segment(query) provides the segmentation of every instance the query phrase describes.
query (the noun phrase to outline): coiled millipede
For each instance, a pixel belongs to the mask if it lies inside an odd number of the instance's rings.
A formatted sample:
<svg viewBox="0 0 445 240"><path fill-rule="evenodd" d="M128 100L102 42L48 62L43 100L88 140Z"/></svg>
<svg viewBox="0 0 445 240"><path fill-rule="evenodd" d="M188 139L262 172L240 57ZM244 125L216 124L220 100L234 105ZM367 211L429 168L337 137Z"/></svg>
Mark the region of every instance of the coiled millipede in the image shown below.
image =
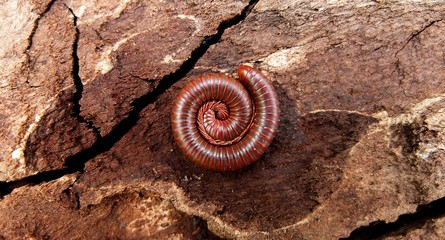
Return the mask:
<svg viewBox="0 0 445 240"><path fill-rule="evenodd" d="M172 116L172 127L175 140L184 154L196 164L204 168L217 171L229 171L239 169L253 163L261 157L271 143L277 131L280 113L278 97L271 81L258 70L245 65L240 65L238 69L239 81L222 74L207 74L197 77L182 88L173 104Z"/></svg>

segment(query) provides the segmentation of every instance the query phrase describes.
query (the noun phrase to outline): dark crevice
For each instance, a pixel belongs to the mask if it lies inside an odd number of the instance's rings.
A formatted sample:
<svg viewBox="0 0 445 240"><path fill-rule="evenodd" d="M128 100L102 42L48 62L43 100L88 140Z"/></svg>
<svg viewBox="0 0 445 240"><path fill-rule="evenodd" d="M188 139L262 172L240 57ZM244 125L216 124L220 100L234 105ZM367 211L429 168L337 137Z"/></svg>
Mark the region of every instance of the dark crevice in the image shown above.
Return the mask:
<svg viewBox="0 0 445 240"><path fill-rule="evenodd" d="M59 196L61 201L65 204L64 205L72 209L76 209L79 210L80 208L80 199L79 195L73 188L74 184L76 183L79 178L77 177L73 183L71 183L69 187L61 192L60 196Z"/></svg>
<svg viewBox="0 0 445 240"><path fill-rule="evenodd" d="M383 221L379 221L371 223L370 225L358 228L351 232L350 236L342 239L347 240L372 239L383 239L384 237L395 236L402 236L408 233L413 230L421 228L429 221L438 218L445 217L445 197L436 200L431 202L427 204L418 206L416 212L407 214L403 214L399 216L397 220L394 222L387 223Z"/></svg>
<svg viewBox="0 0 445 240"><path fill-rule="evenodd" d="M395 68L393 72L394 73L395 72L400 76L399 83L402 89L402 93L407 97L409 97L406 93L406 92L403 85L405 77L405 74L403 69L401 65L401 62L398 56L398 55L402 50L406 48L406 47L413 39L417 37L423 32L438 22L442 21L442 19L437 19L439 20L434 20L430 22L419 30L411 34L411 35L399 50L398 49L394 55L394 56L396 60L395 64Z"/></svg>
<svg viewBox="0 0 445 240"><path fill-rule="evenodd" d="M413 34L407 41L405 44L405 46L413 39L419 35L424 31L436 23L442 20L434 20L429 23L424 27L418 31Z"/></svg>
<svg viewBox="0 0 445 240"><path fill-rule="evenodd" d="M35 21L29 37L28 40L27 49L26 47L25 53L27 68L29 70L31 63L30 51L33 44L33 40L34 36L36 33L39 26L39 24L42 18L50 11L56 0L53 0L49 2L45 8L45 10L40 14L39 15ZM29 84L29 80L27 78L26 83Z"/></svg>
<svg viewBox="0 0 445 240"><path fill-rule="evenodd" d="M111 149L113 145L123 137L138 122L140 112L148 105L155 102L159 96L193 69L198 60L204 55L210 46L218 42L226 29L235 25L244 20L259 0L251 0L248 6L244 8L241 14L221 23L217 29L217 33L213 35L205 37L200 46L192 52L190 58L183 63L177 71L163 77L156 89L135 100L132 104L133 108L129 113L128 117L124 119L107 135L99 139L89 148L74 155L67 158L65 162L65 167L61 169L44 172L18 180L9 182L0 182L0 198L5 196L17 188L28 185L34 185L54 180L70 173L83 172L84 164L96 156ZM400 215L395 222L388 223L381 221L374 222L367 226L358 228L351 232L350 236L343 239L380 239L385 237L405 234L414 229L418 229L425 225L429 220L439 218L445 216L445 197L424 205L420 205L414 213ZM83 86L79 73L79 59L77 54L77 50L79 38L79 30L77 27L77 18L71 9L70 10L74 17L74 24L76 27L76 38L73 47L73 72L74 82L77 90L74 97L74 111L79 120L84 123L98 135L98 129L80 115L80 100L82 96ZM31 33L28 46L26 50L29 64L29 51L32 45L32 39L37 29L40 20L51 8L55 0L50 2L45 10L37 19ZM412 35L407 41L401 49L397 51L396 56L413 39L428 28L440 20L436 20L431 22L426 26ZM199 219L200 224L205 224L205 220ZM209 230L208 234L212 234Z"/></svg>
<svg viewBox="0 0 445 240"><path fill-rule="evenodd" d="M29 176L22 179L9 182L0 182L0 199L12 192L14 189L19 188L23 186L29 185L33 185L54 180L64 176L65 175L70 173L74 173L76 171L67 171L67 169L60 169L58 170L53 170L39 173L35 175Z"/></svg>
<svg viewBox="0 0 445 240"><path fill-rule="evenodd" d="M442 19L438 19L440 20L436 20L432 21L425 26L421 29L413 33L410 37L404 44L395 54L396 58L399 53L400 52L415 38L427 29L436 23L442 21Z"/></svg>
<svg viewBox="0 0 445 240"><path fill-rule="evenodd" d="M140 112L147 106L155 102L158 97L192 70L199 59L206 53L210 46L217 43L221 38L225 30L243 21L251 11L259 0L251 0L248 5L244 8L240 14L230 19L220 23L217 29L217 33L213 35L205 37L201 44L196 49L192 51L190 57L174 72L165 76L160 80L159 84L153 91L149 92L135 100L131 104L132 108L127 117L117 124L110 133L97 140L91 147L69 157L65 161L65 167L61 169L44 172L18 180L9 182L0 182L0 198L12 192L13 189L26 185L35 185L57 179L67 174L78 172L82 173L84 168L85 163L98 155L107 151L129 131L138 122ZM77 46L79 35L78 29L76 25L76 40L74 45L73 54L74 61L73 72L77 89L76 100L77 104L75 108L76 114L80 116L80 106L78 103L82 95L83 87L79 74L79 60L77 54ZM70 9L75 19L75 25L77 18Z"/></svg>
<svg viewBox="0 0 445 240"><path fill-rule="evenodd" d="M26 50L27 54L28 53L32 46L33 42L33 38L37 30L41 19L50 11L56 0L51 0L45 8L45 10L39 15L35 21L34 25L31 31L30 37L28 39L28 44Z"/></svg>
<svg viewBox="0 0 445 240"><path fill-rule="evenodd" d="M223 240L223 238L221 238L212 232L208 227L208 225L206 221L200 217L196 216L195 216L191 219L193 220L193 224L197 230L194 233L193 240Z"/></svg>
<svg viewBox="0 0 445 240"><path fill-rule="evenodd" d="M79 62L79 58L77 53L79 40L80 36L80 32L77 23L77 17L74 13L73 10L67 7L71 13L73 17L73 23L75 27L76 33L75 38L72 49L73 66L72 73L73 78L75 87L76 87L76 91L73 96L73 115L77 118L79 122L86 124L87 128L91 129L98 139L101 137L100 132L98 128L94 126L93 122L86 120L81 114L81 110L80 101L82 97L83 91L83 84L79 74L80 69Z"/></svg>
<svg viewBox="0 0 445 240"><path fill-rule="evenodd" d="M128 114L128 116L116 125L111 132L94 143L92 147L86 150L67 158L65 164L70 169L75 169L75 171L83 171L83 168L86 162L99 154L107 151L129 131L136 124L139 119L139 113L147 106L155 102L159 96L163 93L175 83L185 76L188 72L192 70L198 60L203 56L210 46L218 42L226 29L238 23L244 19L250 11L252 4L256 4L257 0L250 3L242 12L240 15L221 23L216 34L209 36L204 39L199 47L192 51L191 56L174 72L163 77L160 81L158 86L152 91L134 100L131 105L132 109Z"/></svg>

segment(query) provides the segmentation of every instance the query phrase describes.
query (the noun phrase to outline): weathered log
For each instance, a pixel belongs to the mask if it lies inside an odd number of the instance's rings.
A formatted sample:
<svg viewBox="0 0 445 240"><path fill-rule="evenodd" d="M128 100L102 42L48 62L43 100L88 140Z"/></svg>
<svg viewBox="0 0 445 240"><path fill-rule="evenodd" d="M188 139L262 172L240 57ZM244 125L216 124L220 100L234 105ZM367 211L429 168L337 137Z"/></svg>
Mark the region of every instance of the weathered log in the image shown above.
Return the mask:
<svg viewBox="0 0 445 240"><path fill-rule="evenodd" d="M0 161L0 238L100 239L109 238L134 239L218 239L336 239L344 237L381 237L395 239L437 236L443 235L445 210L436 204L445 200L445 56L445 6L439 2L405 1L161 1L35 1L9 0L1 4L0 49L0 134L1 138ZM254 65L273 81L281 105L281 119L277 135L263 157L245 169L227 173L216 173L196 167L180 151L173 138L170 122L172 103L181 87L199 74L217 72L235 76L238 64ZM406 228L390 227L376 235L371 234L373 223L403 221L398 216L411 216ZM420 217L415 210L422 205L434 207L439 213Z"/></svg>

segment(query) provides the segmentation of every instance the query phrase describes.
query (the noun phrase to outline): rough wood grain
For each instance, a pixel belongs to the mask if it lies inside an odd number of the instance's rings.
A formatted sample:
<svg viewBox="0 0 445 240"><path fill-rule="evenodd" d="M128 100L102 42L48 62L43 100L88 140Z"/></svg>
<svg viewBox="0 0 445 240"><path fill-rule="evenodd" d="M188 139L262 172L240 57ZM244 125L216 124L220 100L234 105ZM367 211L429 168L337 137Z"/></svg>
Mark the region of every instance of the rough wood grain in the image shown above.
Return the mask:
<svg viewBox="0 0 445 240"><path fill-rule="evenodd" d="M218 1L123 1L112 3L105 1L58 1L36 2L9 0L0 6L5 24L1 24L0 37L5 44L0 48L1 136L0 185L13 191L0 190L5 195L0 201L0 238L67 238L182 239L217 238L207 228L220 237L231 239L336 239L349 236L354 230L378 221L395 222L401 215L415 212L417 207L444 198L445 136L445 5L435 1ZM174 142L170 127L171 104L182 85L201 73L218 72L233 75L240 63L250 64L262 70L273 82L280 100L281 118L277 136L263 158L246 169L232 173L214 173L196 167L185 158ZM440 235L444 228L441 216L431 216L429 220L404 232L384 233L387 239L410 239ZM93 225L96 233L87 232ZM23 31L14 30L19 24Z"/></svg>

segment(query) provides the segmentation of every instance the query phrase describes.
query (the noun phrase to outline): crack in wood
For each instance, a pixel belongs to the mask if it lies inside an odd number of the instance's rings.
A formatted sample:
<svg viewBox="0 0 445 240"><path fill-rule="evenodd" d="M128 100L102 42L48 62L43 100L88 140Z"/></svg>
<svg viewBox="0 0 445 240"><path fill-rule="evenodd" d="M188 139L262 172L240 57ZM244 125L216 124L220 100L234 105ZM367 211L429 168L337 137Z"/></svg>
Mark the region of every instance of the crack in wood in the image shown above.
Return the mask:
<svg viewBox="0 0 445 240"><path fill-rule="evenodd" d="M438 199L433 201L427 204L419 205L414 213L403 214L398 217L396 221L387 223L383 221L378 221L370 223L369 225L360 227L352 231L349 237L341 239L343 240L374 239L382 239L386 237L392 236L403 235L409 232L423 227L428 221L442 217L445 217L445 197Z"/></svg>
<svg viewBox="0 0 445 240"><path fill-rule="evenodd" d="M191 71L200 58L206 53L209 47L217 43L221 38L225 30L241 22L246 18L258 1L259 0L251 0L248 5L244 8L240 14L220 23L215 34L205 37L200 45L192 51L190 57L174 72L163 77L155 89L136 99L131 104L132 108L127 117L118 123L107 135L97 139L91 147L66 158L64 168L60 169L43 172L17 180L9 182L0 182L0 199L9 194L15 189L24 186L31 186L58 179L68 174L77 173L82 173L86 163L98 155L111 149L132 127L136 125L141 111L150 104L154 103L158 98L162 94L175 83L184 77L187 73ZM77 19L72 10L68 8L73 15L76 28L76 39L73 46L73 55L74 61L73 72L77 89L77 103L78 105L83 90L83 86L79 74L79 60L77 54L77 47L79 35L79 31L77 27ZM80 104L77 109L76 115L80 115Z"/></svg>
<svg viewBox="0 0 445 240"><path fill-rule="evenodd" d="M423 32L438 22L442 21L444 19L437 19L439 20L434 20L430 22L419 30L411 34L411 35L399 50L398 49L394 55L394 56L396 60L395 63L395 67L393 73L397 73L398 77L400 75L399 84L403 91L402 92L406 97L410 97L406 94L404 83L405 76L405 72L403 68L401 66L401 61L398 56L399 53L406 48L406 47L409 43Z"/></svg>
<svg viewBox="0 0 445 240"><path fill-rule="evenodd" d="M217 33L213 35L205 37L199 47L194 50L189 57L176 71L171 74L164 76L157 87L152 91L133 101L132 105L133 107L128 116L115 126L115 128L107 135L99 139L89 148L79 153L67 158L65 162L65 168L61 169L44 172L18 180L9 182L0 182L0 199L9 194L15 189L23 186L39 184L57 179L71 173L82 172L85 163L92 159L96 156L111 149L114 144L120 139L136 124L139 119L139 113L150 104L156 101L159 96L193 69L196 63L206 52L210 46L217 43L226 29L239 23L245 19L259 0L251 0L249 4L243 10L240 14L220 24ZM404 214L400 215L396 221L388 223L381 221L374 222L366 226L359 227L351 232L350 236L343 239L375 239L402 234L422 227L427 221L445 216L445 197L444 197L424 205L419 205L415 213ZM73 44L73 74L75 85L77 90L74 99L76 116L80 121L85 123L98 135L98 129L80 115L80 105L79 100L82 98L83 86L79 73L79 59L77 54L77 50L79 38L79 30L77 24L77 18L71 9L69 9L74 18L74 24L76 28L76 38ZM29 38L26 50L28 69L30 65L30 59L29 52L33 43L33 38L37 30L40 21L45 14L49 12L55 1L53 0L47 5L45 10L36 20ZM402 47L396 52L395 56L406 47L408 43L424 31L441 20L434 20L418 31L412 34Z"/></svg>
<svg viewBox="0 0 445 240"><path fill-rule="evenodd" d="M397 59L398 60L397 56L412 40L418 36L423 32L436 23L442 21L442 19L437 19L439 20L434 20L430 22L425 26L421 28L421 29L413 33L399 50L396 51L395 55L394 55Z"/></svg>
<svg viewBox="0 0 445 240"><path fill-rule="evenodd" d="M80 34L79 27L78 29L77 22L78 18L77 17L72 9L65 5L73 16L73 23L76 31L75 38L72 48L72 57L73 61L72 72L73 79L76 90L73 97L73 111L75 116L80 123L85 123L88 129L91 129L97 138L101 137L99 128L94 126L94 123L85 119L81 114L81 110L80 101L82 97L83 91L84 89L82 81L79 74L80 69L79 62L79 58L77 53Z"/></svg>
<svg viewBox="0 0 445 240"><path fill-rule="evenodd" d="M26 49L25 48L25 53L26 61L25 59L26 66L26 70L30 71L29 70L31 66L31 57L29 53L33 44L33 39L36 33L39 26L39 24L42 18L49 12L56 1L57 0L51 0L47 5L45 8L45 9L37 18L34 22L33 29L32 27L31 33L28 39L28 43ZM27 84L29 84L29 80L27 76L26 83Z"/></svg>

